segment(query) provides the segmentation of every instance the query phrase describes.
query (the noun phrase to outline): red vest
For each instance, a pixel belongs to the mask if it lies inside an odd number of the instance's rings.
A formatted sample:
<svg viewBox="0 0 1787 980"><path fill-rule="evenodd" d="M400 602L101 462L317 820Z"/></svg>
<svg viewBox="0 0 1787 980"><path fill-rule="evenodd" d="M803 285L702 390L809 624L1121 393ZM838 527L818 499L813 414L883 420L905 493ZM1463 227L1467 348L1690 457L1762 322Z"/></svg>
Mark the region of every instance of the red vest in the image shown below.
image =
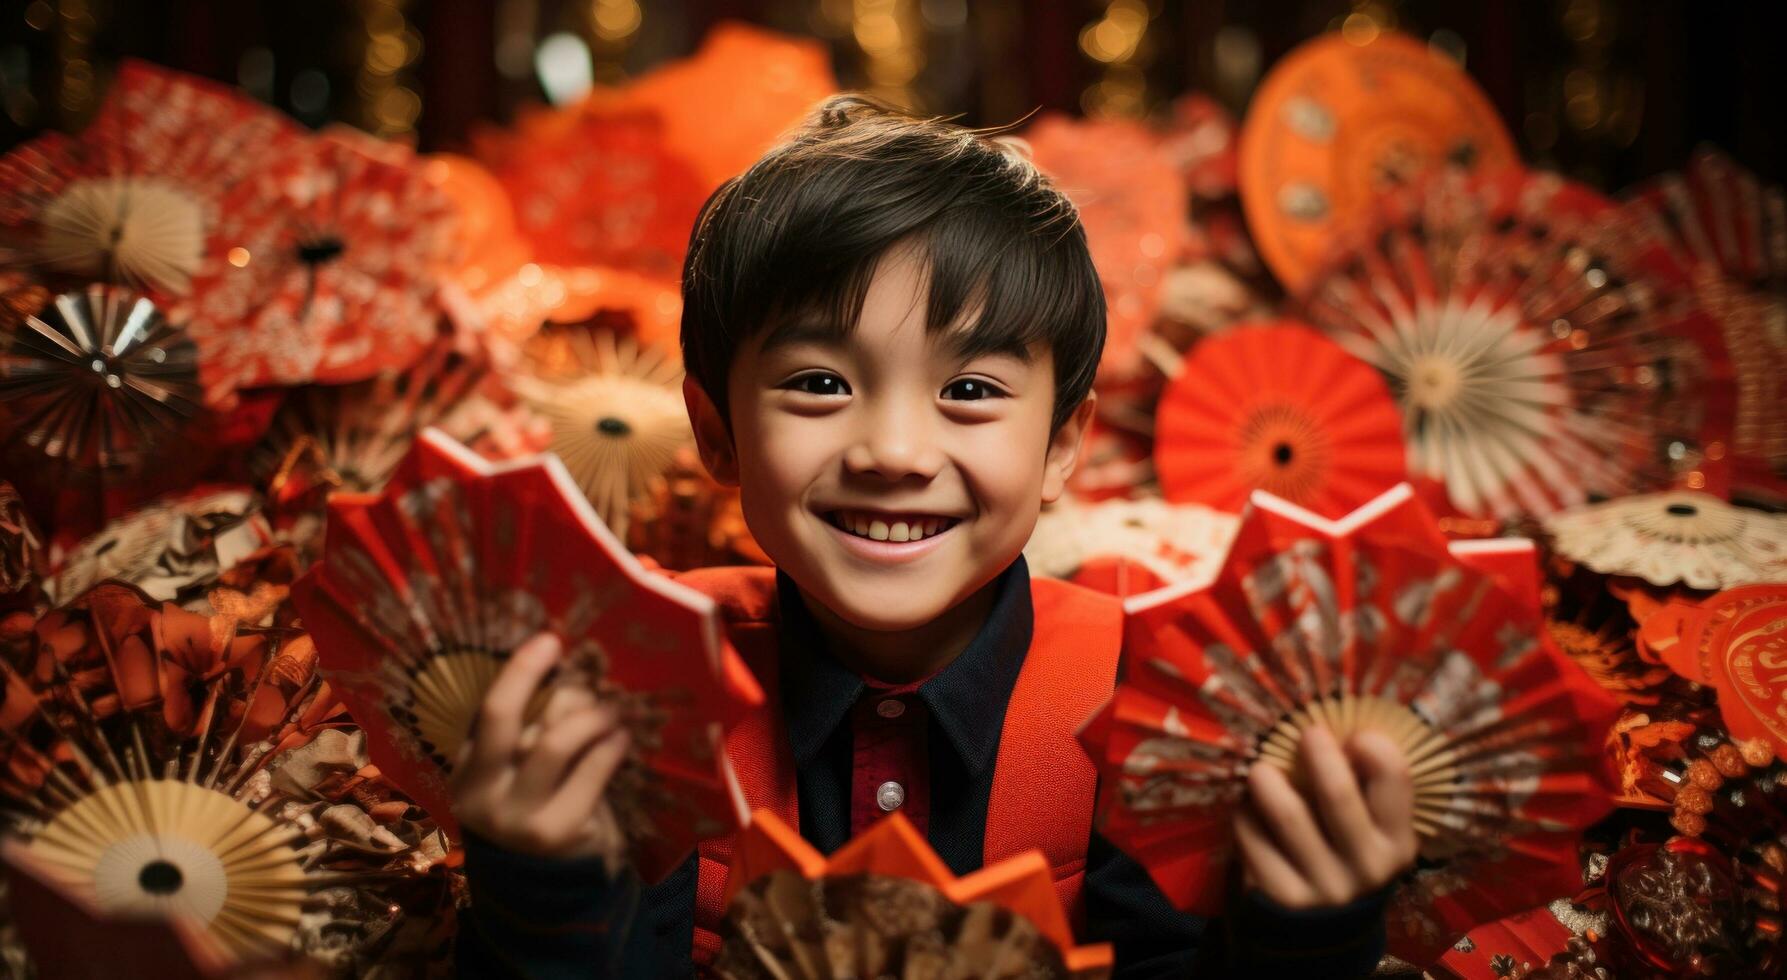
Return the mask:
<svg viewBox="0 0 1787 980"><path fill-rule="evenodd" d="M1062 901L1074 922L1080 919L1080 897L1096 793L1096 769L1077 741L1077 727L1109 698L1115 684L1122 632L1122 604L1116 599L1063 581L1031 579L1034 626L1031 644L1007 707L998 750L984 834L983 863L989 864L1036 847L1047 857ZM755 673L766 694L766 704L729 733L726 747L750 808L769 808L793 827L799 827L796 774L779 704L774 571L767 568L716 568L678 574L677 579L718 601L732 644ZM699 968L711 963L716 953L732 844L730 835L700 843L693 957Z"/></svg>

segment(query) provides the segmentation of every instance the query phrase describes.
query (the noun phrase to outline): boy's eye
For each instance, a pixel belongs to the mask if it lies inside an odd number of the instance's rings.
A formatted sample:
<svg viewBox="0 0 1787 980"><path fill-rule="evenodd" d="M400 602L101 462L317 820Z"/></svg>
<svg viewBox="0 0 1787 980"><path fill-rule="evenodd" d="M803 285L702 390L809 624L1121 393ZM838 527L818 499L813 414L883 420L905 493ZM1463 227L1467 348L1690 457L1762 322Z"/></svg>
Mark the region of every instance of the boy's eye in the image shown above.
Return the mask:
<svg viewBox="0 0 1787 980"><path fill-rule="evenodd" d="M838 396L851 394L849 386L840 376L826 372L812 372L792 379L784 384L784 388L818 396Z"/></svg>
<svg viewBox="0 0 1787 980"><path fill-rule="evenodd" d="M954 400L972 401L1005 396L1005 392L987 382L976 379L959 379L946 386L942 394L945 399Z"/></svg>

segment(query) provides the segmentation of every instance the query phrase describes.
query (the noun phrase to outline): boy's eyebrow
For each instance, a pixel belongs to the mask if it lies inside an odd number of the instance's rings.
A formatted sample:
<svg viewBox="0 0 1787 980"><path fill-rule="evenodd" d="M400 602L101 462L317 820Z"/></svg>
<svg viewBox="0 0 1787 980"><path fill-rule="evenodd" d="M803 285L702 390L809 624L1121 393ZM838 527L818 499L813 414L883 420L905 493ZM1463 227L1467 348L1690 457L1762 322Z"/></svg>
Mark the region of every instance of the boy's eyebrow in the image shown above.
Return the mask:
<svg viewBox="0 0 1787 980"><path fill-rule="evenodd" d="M782 347L804 344L812 344L822 346L835 346L842 340L846 332L826 320L809 315L785 318L767 331L760 349L764 354Z"/></svg>

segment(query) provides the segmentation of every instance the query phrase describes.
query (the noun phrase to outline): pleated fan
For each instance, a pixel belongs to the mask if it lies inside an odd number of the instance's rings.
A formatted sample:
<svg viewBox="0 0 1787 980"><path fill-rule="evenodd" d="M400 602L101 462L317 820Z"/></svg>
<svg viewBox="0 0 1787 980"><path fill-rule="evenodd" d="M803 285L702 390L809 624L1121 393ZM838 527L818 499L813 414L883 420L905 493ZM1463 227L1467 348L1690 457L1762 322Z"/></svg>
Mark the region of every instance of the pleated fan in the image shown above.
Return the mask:
<svg viewBox="0 0 1787 980"><path fill-rule="evenodd" d="M550 630L562 638L567 652L551 684L588 684L620 706L634 747L607 794L636 865L649 880L672 870L698 839L726 830L733 814L719 741L723 728L761 701L761 692L735 653L722 644L713 600L644 569L605 527L554 455L492 465L436 429L427 429L380 494L338 494L331 499L322 559L293 587L293 600L317 641L323 668L369 733L372 756L383 772L431 812L448 813L450 772L483 696L513 650L534 633Z"/></svg>
<svg viewBox="0 0 1787 980"><path fill-rule="evenodd" d="M1323 723L1343 739L1360 730L1382 730L1401 746L1413 773L1421 861L1413 879L1399 890L1388 916L1392 952L1416 963L1428 962L1469 927L1539 903L1573 886L1575 833L1607 810L1609 787L1596 753L1615 707L1589 678L1540 636L1539 577L1529 541L1495 540L1446 545L1433 518L1403 483L1335 523L1259 491L1213 584L1171 586L1126 601L1126 672L1112 700L1088 721L1081 736L1102 772L1099 826L1107 837L1142 863L1175 905L1209 915L1222 906L1235 853L1231 818L1246 796L1246 775L1255 764L1277 765L1302 782L1300 739L1307 728Z"/></svg>

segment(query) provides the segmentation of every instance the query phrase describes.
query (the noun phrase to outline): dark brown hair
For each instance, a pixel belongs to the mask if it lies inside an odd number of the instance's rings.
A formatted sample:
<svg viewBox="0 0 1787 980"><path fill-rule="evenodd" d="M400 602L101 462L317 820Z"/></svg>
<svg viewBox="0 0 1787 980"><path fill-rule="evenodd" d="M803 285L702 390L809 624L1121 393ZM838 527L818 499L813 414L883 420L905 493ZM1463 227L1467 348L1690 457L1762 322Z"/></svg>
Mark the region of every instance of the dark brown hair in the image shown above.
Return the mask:
<svg viewBox="0 0 1787 980"><path fill-rule="evenodd" d="M985 131L970 130L936 119L917 119L858 95L840 95L823 102L799 130L709 197L696 221L684 267L681 337L686 369L726 415L728 372L739 345L766 328L795 322L843 336L853 329L877 262L893 245L910 242L928 265L927 330L958 328L964 355L998 352L1027 356L1033 344L1046 343L1052 352L1055 380L1054 425L1059 428L1090 390L1105 337L1105 302L1075 207L1015 148Z"/></svg>

